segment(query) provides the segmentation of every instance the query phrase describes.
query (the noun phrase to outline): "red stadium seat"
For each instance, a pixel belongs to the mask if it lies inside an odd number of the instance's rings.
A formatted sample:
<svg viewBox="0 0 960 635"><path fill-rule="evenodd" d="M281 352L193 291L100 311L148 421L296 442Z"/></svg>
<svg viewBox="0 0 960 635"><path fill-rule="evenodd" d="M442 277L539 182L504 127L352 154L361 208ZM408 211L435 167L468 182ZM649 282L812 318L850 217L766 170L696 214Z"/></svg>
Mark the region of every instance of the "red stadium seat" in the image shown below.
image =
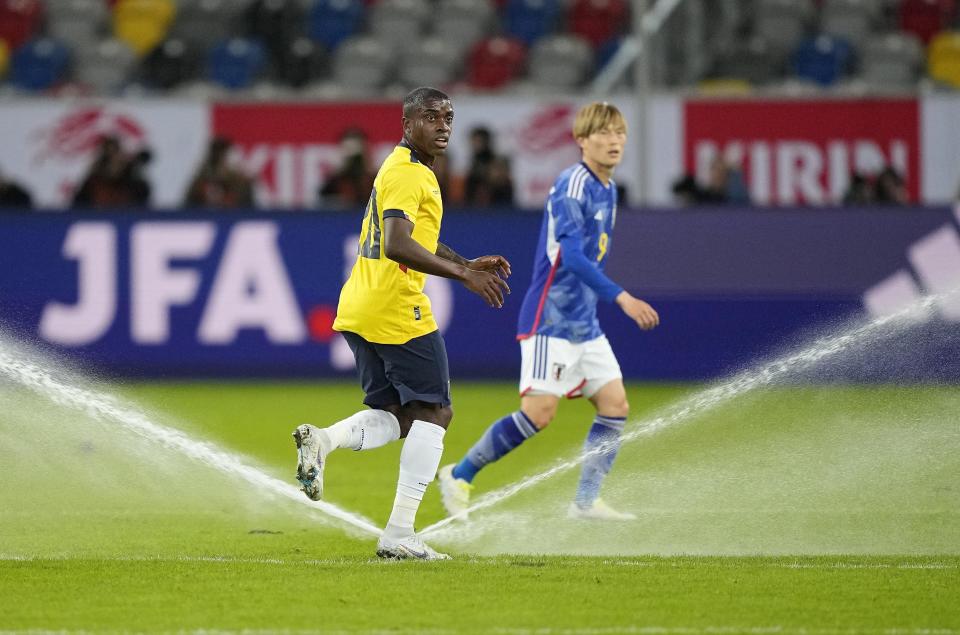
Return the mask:
<svg viewBox="0 0 960 635"><path fill-rule="evenodd" d="M626 0L576 0L570 11L568 20L570 31L588 41L595 48L607 41L621 34L625 27L629 27L629 9Z"/></svg>
<svg viewBox="0 0 960 635"><path fill-rule="evenodd" d="M493 37L479 42L473 49L469 57L468 66L468 82L472 87L484 89L495 89L503 87L524 72L526 57L526 49L520 41L515 39L502 37Z"/></svg>
<svg viewBox="0 0 960 635"><path fill-rule="evenodd" d="M36 34L39 27L43 11L42 3L38 0L0 0L0 40L5 40L10 50L17 48Z"/></svg>
<svg viewBox="0 0 960 635"><path fill-rule="evenodd" d="M956 0L902 0L899 9L899 21L901 29L917 36L926 44L939 32L947 28L956 12L957 6Z"/></svg>

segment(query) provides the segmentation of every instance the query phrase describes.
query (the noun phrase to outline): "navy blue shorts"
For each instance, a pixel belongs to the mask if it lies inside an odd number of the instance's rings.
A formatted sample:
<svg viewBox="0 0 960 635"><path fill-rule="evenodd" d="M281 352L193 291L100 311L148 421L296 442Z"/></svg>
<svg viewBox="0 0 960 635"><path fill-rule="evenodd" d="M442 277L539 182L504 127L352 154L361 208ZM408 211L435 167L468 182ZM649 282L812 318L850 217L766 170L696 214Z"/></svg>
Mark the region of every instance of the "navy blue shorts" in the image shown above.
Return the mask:
<svg viewBox="0 0 960 635"><path fill-rule="evenodd" d="M451 404L448 360L443 339L438 330L399 345L371 343L353 332L342 332L355 357L358 375L365 393L364 403L370 407L379 408L392 405L404 405L413 401L419 401L447 406Z"/></svg>

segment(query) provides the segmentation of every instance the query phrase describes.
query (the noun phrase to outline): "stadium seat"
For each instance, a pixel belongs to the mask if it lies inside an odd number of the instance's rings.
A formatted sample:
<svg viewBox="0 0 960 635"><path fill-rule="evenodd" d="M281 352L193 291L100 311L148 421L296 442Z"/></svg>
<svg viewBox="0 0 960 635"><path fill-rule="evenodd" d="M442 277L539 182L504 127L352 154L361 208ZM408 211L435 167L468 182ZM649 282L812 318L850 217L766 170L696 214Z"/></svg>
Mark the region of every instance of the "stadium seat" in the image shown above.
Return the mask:
<svg viewBox="0 0 960 635"><path fill-rule="evenodd" d="M940 31L948 27L956 12L956 0L902 0L899 9L899 22L901 29L915 35L926 45Z"/></svg>
<svg viewBox="0 0 960 635"><path fill-rule="evenodd" d="M169 33L170 39L183 41L193 49L204 50L212 43L227 39L235 31L240 11L235 3L230 0L194 0L179 5L176 17Z"/></svg>
<svg viewBox="0 0 960 635"><path fill-rule="evenodd" d="M10 62L10 55L9 48L4 40L0 40L0 80L2 80L6 75L8 71Z"/></svg>
<svg viewBox="0 0 960 635"><path fill-rule="evenodd" d="M72 49L87 47L105 37L108 31L110 14L106 5L102 0L61 0L60 2L50 3L47 9L46 31L48 35Z"/></svg>
<svg viewBox="0 0 960 635"><path fill-rule="evenodd" d="M229 89L236 90L246 88L253 84L260 76L266 66L266 57L263 45L255 39L235 37L221 43L213 48L208 54L208 75L209 79L220 85Z"/></svg>
<svg viewBox="0 0 960 635"><path fill-rule="evenodd" d="M814 8L809 0L757 0L754 22L754 34L765 39L771 47L781 53L786 53L794 50L805 37L810 23L814 15Z"/></svg>
<svg viewBox="0 0 960 635"><path fill-rule="evenodd" d="M115 38L111 38L100 42L95 46L74 53L73 78L76 82L98 94L113 94L121 88L127 79L136 61L136 55L125 42Z"/></svg>
<svg viewBox="0 0 960 635"><path fill-rule="evenodd" d="M467 77L469 85L474 88L490 90L499 89L504 87L524 72L526 60L526 49L521 41L514 39L502 37L494 37L480 41L475 45L468 58Z"/></svg>
<svg viewBox="0 0 960 635"><path fill-rule="evenodd" d="M376 38L361 35L349 38L342 43L334 53L333 78L335 82L348 90L363 92L371 92L382 87L388 79L388 74L393 68L392 51Z"/></svg>
<svg viewBox="0 0 960 635"><path fill-rule="evenodd" d="M255 0L250 6L246 14L248 32L250 36L262 42L275 61L281 57L291 41L304 34L303 24L304 18L301 5L298 0Z"/></svg>
<svg viewBox="0 0 960 635"><path fill-rule="evenodd" d="M735 42L718 56L715 74L717 78L747 81L749 84L761 86L770 83L783 75L783 58L778 55L765 38L755 37Z"/></svg>
<svg viewBox="0 0 960 635"><path fill-rule="evenodd" d="M334 50L342 41L356 33L362 25L365 9L363 0L316 0L310 9L309 13L307 30L310 37L324 46L328 50Z"/></svg>
<svg viewBox="0 0 960 635"><path fill-rule="evenodd" d="M509 0L504 10L503 19L503 27L506 34L520 40L527 46L547 34L552 33L561 15L561 5L559 0Z"/></svg>
<svg viewBox="0 0 960 635"><path fill-rule="evenodd" d="M154 87L166 90L170 89L195 78L198 72L199 61L196 50L189 41L177 38L170 38L154 49L144 61L143 69L144 77L148 84Z"/></svg>
<svg viewBox="0 0 960 635"><path fill-rule="evenodd" d="M614 38L608 40L600 45L596 51L596 66L598 70L603 69L613 58L619 50L623 43L623 38Z"/></svg>
<svg viewBox="0 0 960 635"><path fill-rule="evenodd" d="M395 50L400 50L422 36L431 9L425 0L379 0L369 11L368 27L371 35L389 47Z"/></svg>
<svg viewBox="0 0 960 635"><path fill-rule="evenodd" d="M449 47L453 48L458 56L471 49L476 42L490 34L495 17L495 9L490 0L440 0L433 18L431 29L434 36L445 41Z"/></svg>
<svg viewBox="0 0 960 635"><path fill-rule="evenodd" d="M575 0L568 15L569 31L587 40L595 49L607 41L619 36L630 23L629 8L625 0Z"/></svg>
<svg viewBox="0 0 960 635"><path fill-rule="evenodd" d="M403 49L398 73L401 82L407 87L412 89L418 86L430 86L441 87L452 81L456 72L460 66L460 58L456 49L445 40L437 37L428 37L413 43Z"/></svg>
<svg viewBox="0 0 960 635"><path fill-rule="evenodd" d="M140 56L145 55L164 39L175 17L176 6L172 0L120 0L115 6L113 14L114 33L116 37L124 41Z"/></svg>
<svg viewBox="0 0 960 635"><path fill-rule="evenodd" d="M50 88L63 79L68 69L69 55L67 49L61 44L49 38L37 38L26 43L14 52L12 60L12 67L11 80L14 85L22 89L30 91L41 91Z"/></svg>
<svg viewBox="0 0 960 635"><path fill-rule="evenodd" d="M902 89L911 89L915 87L923 60L923 48L921 42L914 36L908 33L891 33L883 36L874 36L864 44L860 58L860 77L869 85L881 88Z"/></svg>
<svg viewBox="0 0 960 635"><path fill-rule="evenodd" d="M570 35L555 35L539 39L530 50L528 77L534 85L546 89L568 89L582 85L593 67L593 54L590 45L581 37Z"/></svg>
<svg viewBox="0 0 960 635"><path fill-rule="evenodd" d="M822 11L820 25L820 32L833 36L845 39L858 50L871 36L880 17L880 4L875 0L827 0Z"/></svg>
<svg viewBox="0 0 960 635"><path fill-rule="evenodd" d="M793 67L795 75L799 78L813 82L822 86L832 85L842 78L849 69L852 59L852 50L849 44L844 40L826 35L820 35L804 40L793 55Z"/></svg>
<svg viewBox="0 0 960 635"><path fill-rule="evenodd" d="M930 44L928 54L928 71L931 77L935 80L956 88L960 88L960 31L942 33L933 38Z"/></svg>
<svg viewBox="0 0 960 635"><path fill-rule="evenodd" d="M9 49L16 49L22 45L37 34L43 13L43 4L38 0L0 0L0 40L5 40Z"/></svg>
<svg viewBox="0 0 960 635"><path fill-rule="evenodd" d="M326 53L321 44L307 37L299 37L290 42L281 53L278 66L277 77L280 81L291 87L300 88L322 77L326 70Z"/></svg>

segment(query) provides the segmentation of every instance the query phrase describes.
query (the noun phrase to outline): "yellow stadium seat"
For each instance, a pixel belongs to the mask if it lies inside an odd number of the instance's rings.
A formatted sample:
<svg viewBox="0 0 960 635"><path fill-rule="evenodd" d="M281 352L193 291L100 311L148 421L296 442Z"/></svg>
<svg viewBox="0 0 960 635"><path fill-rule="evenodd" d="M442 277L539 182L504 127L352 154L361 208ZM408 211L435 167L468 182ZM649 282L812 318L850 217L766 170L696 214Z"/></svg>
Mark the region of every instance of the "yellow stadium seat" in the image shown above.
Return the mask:
<svg viewBox="0 0 960 635"><path fill-rule="evenodd" d="M125 42L139 55L143 55L150 51L164 39L172 23L176 10L176 6L173 0L121 0L114 7L113 16L114 32L117 38Z"/></svg>
<svg viewBox="0 0 960 635"><path fill-rule="evenodd" d="M3 78L6 74L8 70L10 61L9 48L7 44L4 40L0 39L0 78Z"/></svg>
<svg viewBox="0 0 960 635"><path fill-rule="evenodd" d="M750 93L752 88L750 83L745 80L733 78L717 78L715 79L702 80L698 85L699 93L707 95L745 95Z"/></svg>
<svg viewBox="0 0 960 635"><path fill-rule="evenodd" d="M931 40L928 50L928 72L932 78L956 88L960 88L960 31L941 32Z"/></svg>

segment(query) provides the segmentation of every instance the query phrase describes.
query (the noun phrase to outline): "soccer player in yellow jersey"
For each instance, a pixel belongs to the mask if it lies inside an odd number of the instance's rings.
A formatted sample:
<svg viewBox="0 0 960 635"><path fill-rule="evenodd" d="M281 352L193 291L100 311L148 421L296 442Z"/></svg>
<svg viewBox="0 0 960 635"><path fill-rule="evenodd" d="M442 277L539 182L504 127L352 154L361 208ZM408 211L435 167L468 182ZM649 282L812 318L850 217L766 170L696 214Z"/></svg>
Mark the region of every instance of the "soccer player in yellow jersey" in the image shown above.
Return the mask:
<svg viewBox="0 0 960 635"><path fill-rule="evenodd" d="M338 447L365 451L404 437L396 497L389 521L378 542L377 555L385 558L434 560L450 558L426 545L414 532L415 515L426 489L436 474L443 448L443 437L452 417L446 349L423 288L427 274L458 280L494 308L501 308L511 266L503 256L485 256L468 261L438 241L443 209L439 186L432 167L436 158L445 154L455 114L449 96L434 88L415 88L403 101L403 140L384 161L376 177L362 223L357 260L341 292L334 329L342 333L353 352L368 408L324 429L302 424L293 433L298 449L297 477L309 498L321 499L325 458Z"/></svg>

